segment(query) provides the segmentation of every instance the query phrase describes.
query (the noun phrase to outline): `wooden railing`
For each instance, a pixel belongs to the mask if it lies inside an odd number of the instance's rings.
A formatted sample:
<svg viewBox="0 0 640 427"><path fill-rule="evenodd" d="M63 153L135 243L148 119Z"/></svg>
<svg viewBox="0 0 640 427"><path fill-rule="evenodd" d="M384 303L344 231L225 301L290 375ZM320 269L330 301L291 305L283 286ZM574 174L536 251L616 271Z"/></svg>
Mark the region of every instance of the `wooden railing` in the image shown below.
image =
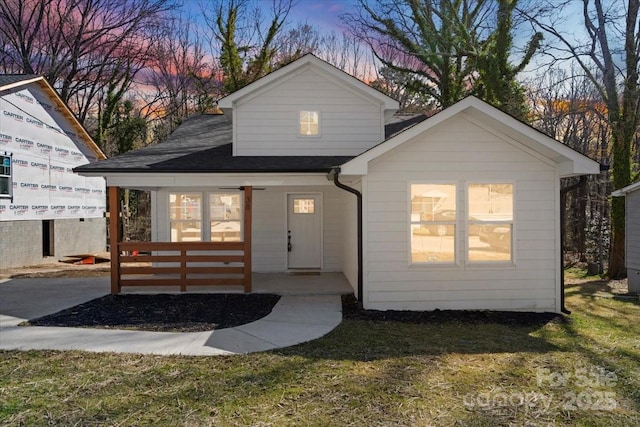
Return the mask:
<svg viewBox="0 0 640 427"><path fill-rule="evenodd" d="M251 265L250 248L245 248L246 242L118 242L116 251L112 251L112 256L116 255L116 260L112 260L112 280L117 280L117 288L111 291L118 294L123 286L179 286L181 291L186 291L188 286L197 286L236 285L243 286L245 292L251 292ZM113 267L117 267L115 273Z"/></svg>

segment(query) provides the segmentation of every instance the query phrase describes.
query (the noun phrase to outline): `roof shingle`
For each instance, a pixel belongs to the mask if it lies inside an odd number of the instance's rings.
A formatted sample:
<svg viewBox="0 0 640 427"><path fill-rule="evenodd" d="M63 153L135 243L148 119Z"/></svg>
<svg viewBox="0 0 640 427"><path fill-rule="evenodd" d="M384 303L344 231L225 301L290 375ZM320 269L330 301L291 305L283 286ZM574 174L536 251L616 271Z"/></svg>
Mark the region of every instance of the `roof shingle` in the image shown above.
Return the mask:
<svg viewBox="0 0 640 427"><path fill-rule="evenodd" d="M269 172L273 173L326 172L350 160L356 156L232 156L232 123L222 115L208 115L204 114L191 117L184 121L169 137L165 142L153 145L104 160L78 167L73 170L82 173L111 173L118 172L141 173L213 173L232 172L236 173ZM389 125L388 135L396 134L417 122L415 118Z"/></svg>
<svg viewBox="0 0 640 427"><path fill-rule="evenodd" d="M0 74L0 88L17 83L23 81L31 80L38 77L37 75L29 74Z"/></svg>

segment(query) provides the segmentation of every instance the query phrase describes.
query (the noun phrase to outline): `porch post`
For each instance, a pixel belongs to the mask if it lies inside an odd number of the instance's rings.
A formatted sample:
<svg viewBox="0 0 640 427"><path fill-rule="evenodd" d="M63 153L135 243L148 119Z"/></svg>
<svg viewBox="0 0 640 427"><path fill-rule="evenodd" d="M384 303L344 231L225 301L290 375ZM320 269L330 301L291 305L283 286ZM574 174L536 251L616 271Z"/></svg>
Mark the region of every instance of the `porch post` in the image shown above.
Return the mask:
<svg viewBox="0 0 640 427"><path fill-rule="evenodd" d="M111 271L111 294L119 294L121 290L120 283L120 252L118 248L120 224L120 212L119 187L115 186L109 186L109 224Z"/></svg>
<svg viewBox="0 0 640 427"><path fill-rule="evenodd" d="M252 290L252 186L245 186L244 189L244 289L245 293L250 293Z"/></svg>

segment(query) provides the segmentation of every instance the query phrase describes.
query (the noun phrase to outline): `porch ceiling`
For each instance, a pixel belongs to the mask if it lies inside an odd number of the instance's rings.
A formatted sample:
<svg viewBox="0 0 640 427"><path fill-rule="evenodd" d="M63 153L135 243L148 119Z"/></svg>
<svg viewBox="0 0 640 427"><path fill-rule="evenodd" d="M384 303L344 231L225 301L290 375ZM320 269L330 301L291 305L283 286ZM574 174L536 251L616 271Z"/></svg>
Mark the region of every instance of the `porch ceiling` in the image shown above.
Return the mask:
<svg viewBox="0 0 640 427"><path fill-rule="evenodd" d="M130 174L124 173L106 175L107 186L144 190L157 190L161 188L211 188L248 186L261 187L304 186L333 186L333 182L328 180L326 172L313 173L245 174L217 174L213 173L193 174L155 174L151 173L145 174Z"/></svg>

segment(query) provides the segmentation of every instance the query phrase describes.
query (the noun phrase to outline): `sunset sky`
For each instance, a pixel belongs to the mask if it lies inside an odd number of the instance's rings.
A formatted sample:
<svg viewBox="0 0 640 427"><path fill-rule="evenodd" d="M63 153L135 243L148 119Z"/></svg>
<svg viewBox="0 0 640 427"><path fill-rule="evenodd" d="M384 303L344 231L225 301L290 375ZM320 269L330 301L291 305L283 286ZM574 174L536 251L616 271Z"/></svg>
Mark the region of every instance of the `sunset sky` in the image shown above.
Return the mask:
<svg viewBox="0 0 640 427"><path fill-rule="evenodd" d="M357 0L295 0L293 8L290 13L288 20L290 24L295 25L299 23L307 23L316 27L320 30L324 30L328 31L340 29L341 23L339 16L351 10L357 4ZM197 16L199 13L200 1L196 0L184 0L183 10L192 12ZM258 0L263 5L266 11L272 6L272 0Z"/></svg>

